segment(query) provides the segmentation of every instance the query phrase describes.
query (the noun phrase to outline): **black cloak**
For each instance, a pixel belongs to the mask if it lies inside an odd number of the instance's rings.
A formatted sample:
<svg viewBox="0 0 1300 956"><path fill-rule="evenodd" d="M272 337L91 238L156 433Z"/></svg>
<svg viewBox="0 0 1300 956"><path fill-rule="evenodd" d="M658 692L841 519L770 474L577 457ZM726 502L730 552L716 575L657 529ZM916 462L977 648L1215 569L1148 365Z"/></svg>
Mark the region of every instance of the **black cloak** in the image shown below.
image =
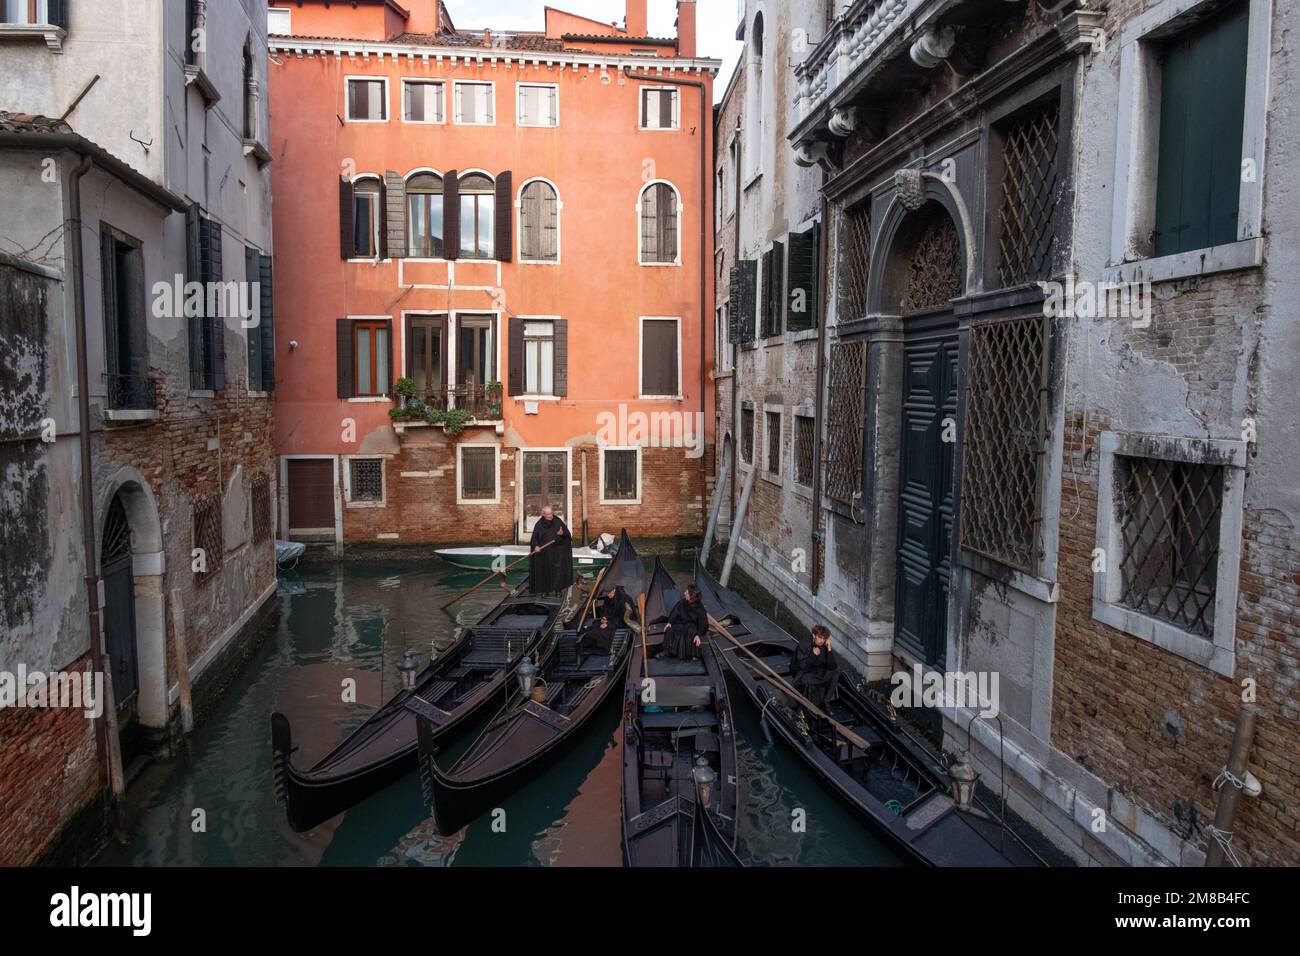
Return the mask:
<svg viewBox="0 0 1300 956"><path fill-rule="evenodd" d="M530 549L536 549L554 541L546 550L530 557L528 587L530 593L539 595L562 591L571 586L574 580L572 565L572 541L570 532L560 517L553 517L549 520L539 517L534 527L530 541Z"/></svg>
<svg viewBox="0 0 1300 956"><path fill-rule="evenodd" d="M701 648L694 645L694 637L700 637L703 644L708 632L708 615L702 600L692 603L684 597L672 608L668 616L668 628L664 631L663 655L685 659L699 659Z"/></svg>
<svg viewBox="0 0 1300 956"><path fill-rule="evenodd" d="M601 616L590 622L585 626L579 638L578 647L580 653L602 654L606 655L610 653L614 636L617 626L613 621Z"/></svg>
<svg viewBox="0 0 1300 956"><path fill-rule="evenodd" d="M838 663L830 646L823 646L814 654L815 645L812 637L808 636L801 640L794 654L790 674L792 685L798 692L819 708L823 708L835 684L838 673Z"/></svg>
<svg viewBox="0 0 1300 956"><path fill-rule="evenodd" d="M617 586L613 597L604 597L603 590L595 615L597 619L602 616L607 617L611 625L616 628L628 626L628 612L631 611L631 620L636 621L636 613L634 605L621 586Z"/></svg>

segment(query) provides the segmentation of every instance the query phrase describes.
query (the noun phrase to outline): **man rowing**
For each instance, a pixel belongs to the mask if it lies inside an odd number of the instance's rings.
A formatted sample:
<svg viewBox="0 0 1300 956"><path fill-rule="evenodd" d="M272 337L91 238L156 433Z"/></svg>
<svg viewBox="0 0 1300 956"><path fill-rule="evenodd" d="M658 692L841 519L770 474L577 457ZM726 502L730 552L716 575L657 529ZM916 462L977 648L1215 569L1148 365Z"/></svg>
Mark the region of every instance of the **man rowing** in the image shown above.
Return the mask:
<svg viewBox="0 0 1300 956"><path fill-rule="evenodd" d="M528 587L531 594L537 595L548 594L565 590L573 584L572 549L571 536L563 520L556 516L551 505L543 506L541 517L535 523L530 541L530 554Z"/></svg>
<svg viewBox="0 0 1300 956"><path fill-rule="evenodd" d="M660 656L688 660L698 660L701 655L701 647L709 630L708 615L701 599L700 589L693 584L686 587L681 598L669 613L663 636L663 644Z"/></svg>

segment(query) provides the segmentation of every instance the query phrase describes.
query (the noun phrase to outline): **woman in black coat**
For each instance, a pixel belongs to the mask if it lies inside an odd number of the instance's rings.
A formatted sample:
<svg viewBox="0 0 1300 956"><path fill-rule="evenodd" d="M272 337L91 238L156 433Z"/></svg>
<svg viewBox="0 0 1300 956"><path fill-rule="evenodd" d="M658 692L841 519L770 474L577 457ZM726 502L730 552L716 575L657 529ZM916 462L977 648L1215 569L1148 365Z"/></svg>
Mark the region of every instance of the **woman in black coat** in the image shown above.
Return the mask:
<svg viewBox="0 0 1300 956"><path fill-rule="evenodd" d="M703 642L709 630L708 614L701 600L701 593L696 585L688 585L681 600L670 611L665 628L661 656L692 660L699 659Z"/></svg>

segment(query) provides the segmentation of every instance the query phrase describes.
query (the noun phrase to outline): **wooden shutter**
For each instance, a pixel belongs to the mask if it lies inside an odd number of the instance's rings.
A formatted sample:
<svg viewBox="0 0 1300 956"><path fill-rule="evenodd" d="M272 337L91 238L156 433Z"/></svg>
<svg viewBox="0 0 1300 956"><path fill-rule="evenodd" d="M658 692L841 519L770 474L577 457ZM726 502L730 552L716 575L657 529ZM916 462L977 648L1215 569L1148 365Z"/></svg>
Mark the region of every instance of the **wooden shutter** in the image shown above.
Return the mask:
<svg viewBox="0 0 1300 956"><path fill-rule="evenodd" d="M257 325L245 327L247 362L247 386L249 390L260 391L262 387L261 382L262 367L261 352L261 325L265 318L261 311L263 299L262 291L259 286L259 294L257 302L252 302L251 283L255 281L260 282L260 264L257 249L245 246L245 268L246 282L250 291L249 301L245 304L251 309L256 309Z"/></svg>
<svg viewBox="0 0 1300 956"><path fill-rule="evenodd" d="M733 274L730 300L732 343L750 342L754 339L755 327L757 280L757 260L740 260L733 268Z"/></svg>
<svg viewBox="0 0 1300 956"><path fill-rule="evenodd" d="M268 255L259 255L259 273L261 308L260 332L261 388L265 391L273 391L275 386L274 296L272 258Z"/></svg>
<svg viewBox="0 0 1300 956"><path fill-rule="evenodd" d="M387 330L386 339L386 354L384 358L387 370L387 394L391 397L396 398L393 359L395 349L393 337L393 321L389 319L385 322ZM378 367L378 361L375 366Z"/></svg>
<svg viewBox="0 0 1300 956"><path fill-rule="evenodd" d="M457 170L451 170L444 174L443 181L443 234L444 258L448 260L458 259L460 242L460 209Z"/></svg>
<svg viewBox="0 0 1300 956"><path fill-rule="evenodd" d="M554 395L561 397L568 397L567 362L568 343L567 336L567 320L556 320L553 325L554 353L553 361L554 379Z"/></svg>
<svg viewBox="0 0 1300 956"><path fill-rule="evenodd" d="M354 379L353 322L348 319L336 319L336 350L337 398L350 398L354 396Z"/></svg>
<svg viewBox="0 0 1300 956"><path fill-rule="evenodd" d="M675 91L669 90L660 90L658 94L659 98L659 129L670 129L674 127L674 121Z"/></svg>
<svg viewBox="0 0 1300 956"><path fill-rule="evenodd" d="M108 393L111 401L118 383L113 377L121 373L118 350L120 340L119 323L122 318L118 314L118 306L115 239L109 231L105 230L100 233L101 269L101 281L105 336L104 351L106 372L110 377L108 384Z"/></svg>
<svg viewBox="0 0 1300 956"><path fill-rule="evenodd" d="M221 224L211 219L200 216L200 263L205 296L210 283L221 283L223 279L223 240ZM224 335L224 322L220 314L204 316L205 338L209 350L210 370L211 376L207 387L213 390L225 389L225 375L226 363Z"/></svg>
<svg viewBox="0 0 1300 956"><path fill-rule="evenodd" d="M762 283L763 336L768 337L782 334L784 259L784 244L777 240L764 256Z"/></svg>
<svg viewBox="0 0 1300 956"><path fill-rule="evenodd" d="M508 353L507 358L508 380L507 384L508 394L512 396L524 394L524 360L525 356L524 339L524 323L522 318L510 317L508 321Z"/></svg>
<svg viewBox="0 0 1300 956"><path fill-rule="evenodd" d="M642 323L642 395L678 395L677 368L678 363L677 348L677 322L669 320L647 320Z"/></svg>
<svg viewBox="0 0 1300 956"><path fill-rule="evenodd" d="M1155 236L1155 256L1164 256L1236 241L1241 177L1249 6L1243 2L1171 39L1165 48L1161 80Z"/></svg>
<svg viewBox="0 0 1300 956"><path fill-rule="evenodd" d="M495 258L500 261L512 261L513 253L513 236L512 232L513 212L513 179L511 171L503 171L497 176L495 184Z"/></svg>
<svg viewBox="0 0 1300 956"><path fill-rule="evenodd" d="M207 388L204 331L204 317L201 309L196 315L187 315L190 373L190 388L195 389ZM200 206L193 202L186 211L186 282L200 282L202 277L200 242Z"/></svg>
<svg viewBox="0 0 1300 956"><path fill-rule="evenodd" d="M385 257L390 258L403 258L409 255L407 246L408 232L406 220L407 204L404 179L398 172L390 170L385 173L385 180L381 198L382 217L380 231Z"/></svg>
<svg viewBox="0 0 1300 956"><path fill-rule="evenodd" d="M521 258L533 260L542 258L541 233L542 208L541 196L543 183L534 182L527 185L521 193L519 217Z"/></svg>
<svg viewBox="0 0 1300 956"><path fill-rule="evenodd" d="M49 24L64 29L68 29L68 12L69 0L48 0L47 7L47 19Z"/></svg>
<svg viewBox="0 0 1300 956"><path fill-rule="evenodd" d="M786 325L791 331L809 329L818 324L819 281L820 267L820 223L814 223L809 229L791 236L789 245L788 288L785 299ZM797 308L802 305L802 312Z"/></svg>
<svg viewBox="0 0 1300 956"><path fill-rule="evenodd" d="M340 238L340 250L341 258L345 260L353 258L355 254L354 217L354 192L352 182L345 177L340 177L339 184Z"/></svg>

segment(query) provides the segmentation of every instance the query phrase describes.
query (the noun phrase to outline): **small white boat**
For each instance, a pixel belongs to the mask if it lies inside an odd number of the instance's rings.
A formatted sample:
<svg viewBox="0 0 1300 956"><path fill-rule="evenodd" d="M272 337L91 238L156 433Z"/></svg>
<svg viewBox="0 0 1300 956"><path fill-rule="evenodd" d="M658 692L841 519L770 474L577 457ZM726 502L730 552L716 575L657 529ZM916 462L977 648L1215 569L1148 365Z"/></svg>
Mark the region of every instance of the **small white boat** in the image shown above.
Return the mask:
<svg viewBox="0 0 1300 956"><path fill-rule="evenodd" d="M511 563L525 557L530 551L529 545L517 544L492 545L439 549L434 552L444 560L457 567L482 571L501 570ZM587 547L574 547L572 553L574 570L596 569L609 565L613 556L613 550Z"/></svg>

